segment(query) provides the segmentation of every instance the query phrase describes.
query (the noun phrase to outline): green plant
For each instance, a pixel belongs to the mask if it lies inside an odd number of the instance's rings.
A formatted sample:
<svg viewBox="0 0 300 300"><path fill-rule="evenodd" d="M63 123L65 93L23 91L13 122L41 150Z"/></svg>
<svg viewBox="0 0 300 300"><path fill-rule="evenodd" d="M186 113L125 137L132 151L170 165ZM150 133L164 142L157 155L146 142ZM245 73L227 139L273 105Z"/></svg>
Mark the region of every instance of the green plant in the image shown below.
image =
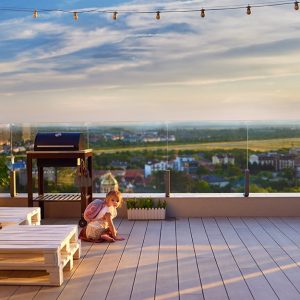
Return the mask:
<svg viewBox="0 0 300 300"><path fill-rule="evenodd" d="M166 208L167 204L166 200L163 200L163 201L159 199L156 206L155 206L152 198L131 198L126 200L127 209L142 208L146 209L157 208Z"/></svg>
<svg viewBox="0 0 300 300"><path fill-rule="evenodd" d="M159 199L157 204L157 208L164 208L165 209L167 205L167 204L166 200L163 200L163 201Z"/></svg>
<svg viewBox="0 0 300 300"><path fill-rule="evenodd" d="M136 208L136 203L137 205L136 200L137 199L127 199L126 202L127 209L131 209Z"/></svg>

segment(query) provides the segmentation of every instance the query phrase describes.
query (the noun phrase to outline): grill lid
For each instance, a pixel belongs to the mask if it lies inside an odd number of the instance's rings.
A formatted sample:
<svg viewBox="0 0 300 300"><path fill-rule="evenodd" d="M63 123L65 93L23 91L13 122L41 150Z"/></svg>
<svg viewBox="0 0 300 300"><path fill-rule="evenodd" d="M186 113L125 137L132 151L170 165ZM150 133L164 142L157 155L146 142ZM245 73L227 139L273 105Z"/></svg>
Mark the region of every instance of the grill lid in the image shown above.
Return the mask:
<svg viewBox="0 0 300 300"><path fill-rule="evenodd" d="M34 147L34 151L74 151L83 150L84 148L83 136L77 132L46 132L48 133L42 132L44 133L37 133L35 140Z"/></svg>

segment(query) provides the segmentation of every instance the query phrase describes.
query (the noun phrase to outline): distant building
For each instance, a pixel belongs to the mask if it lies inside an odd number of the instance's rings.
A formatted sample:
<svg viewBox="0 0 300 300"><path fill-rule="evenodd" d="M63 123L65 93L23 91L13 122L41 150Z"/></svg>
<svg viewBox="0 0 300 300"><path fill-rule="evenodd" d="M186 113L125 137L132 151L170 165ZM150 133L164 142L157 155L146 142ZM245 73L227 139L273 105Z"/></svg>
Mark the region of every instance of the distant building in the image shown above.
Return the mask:
<svg viewBox="0 0 300 300"><path fill-rule="evenodd" d="M226 165L230 164L234 165L235 164L235 160L233 156L230 154L226 154L222 155L223 154L217 154L212 157L212 164L215 165Z"/></svg>
<svg viewBox="0 0 300 300"><path fill-rule="evenodd" d="M151 176L153 172L157 171L172 170L184 172L188 174L196 174L198 166L199 166L199 162L192 157L190 156L177 156L174 160L167 162L169 161L148 162L144 167L144 171L145 177Z"/></svg>
<svg viewBox="0 0 300 300"><path fill-rule="evenodd" d="M109 171L101 177L101 181L100 188L101 193L107 193L113 190L118 190L118 188L119 186L117 181L110 171Z"/></svg>
<svg viewBox="0 0 300 300"><path fill-rule="evenodd" d="M287 168L294 168L295 166L295 156L293 155L280 155L278 159L278 161L277 170L281 170Z"/></svg>
<svg viewBox="0 0 300 300"><path fill-rule="evenodd" d="M127 169L124 176L125 182L130 183L134 185L145 185L145 183L143 171L142 169Z"/></svg>
<svg viewBox="0 0 300 300"><path fill-rule="evenodd" d="M128 162L125 161L113 160L110 164L112 167L117 169L119 168L123 169L122 168L126 169L128 166Z"/></svg>
<svg viewBox="0 0 300 300"><path fill-rule="evenodd" d="M165 136L161 136L148 134L142 138L142 141L145 142L163 142L172 141L176 141L176 139L175 135Z"/></svg>
<svg viewBox="0 0 300 300"><path fill-rule="evenodd" d="M250 155L249 159L249 163L251 164L255 164L254 163L258 165L259 163L259 156L255 154L251 154L253 155Z"/></svg>
<svg viewBox="0 0 300 300"><path fill-rule="evenodd" d="M296 155L300 155L300 147L294 147L289 150L289 154Z"/></svg>
<svg viewBox="0 0 300 300"><path fill-rule="evenodd" d="M279 154L275 152L267 152L269 153L255 155L255 154L250 156L249 161L250 165L255 163L261 166L272 166L277 171L279 171L286 168L295 168L295 164L296 156L293 154Z"/></svg>
<svg viewBox="0 0 300 300"><path fill-rule="evenodd" d="M173 169L177 171L187 171L190 165L190 163L195 162L195 159L193 157L189 156L177 156L175 160L173 162Z"/></svg>
<svg viewBox="0 0 300 300"><path fill-rule="evenodd" d="M148 162L148 163L144 165L144 173L145 177L151 176L153 172L166 170L169 169L169 163L166 161L161 161L157 162Z"/></svg>

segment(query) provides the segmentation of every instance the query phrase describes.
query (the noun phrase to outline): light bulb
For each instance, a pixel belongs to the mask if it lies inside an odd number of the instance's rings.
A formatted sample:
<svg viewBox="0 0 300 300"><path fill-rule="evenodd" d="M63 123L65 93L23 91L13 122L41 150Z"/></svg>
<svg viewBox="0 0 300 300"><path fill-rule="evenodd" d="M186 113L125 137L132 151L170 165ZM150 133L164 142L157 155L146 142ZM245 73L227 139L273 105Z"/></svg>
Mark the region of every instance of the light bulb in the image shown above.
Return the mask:
<svg viewBox="0 0 300 300"><path fill-rule="evenodd" d="M159 20L160 20L160 12L158 10L156 13L156 19Z"/></svg>
<svg viewBox="0 0 300 300"><path fill-rule="evenodd" d="M33 18L37 18L38 17L38 13L36 9L35 9L33 13Z"/></svg>
<svg viewBox="0 0 300 300"><path fill-rule="evenodd" d="M117 19L117 14L119 13L115 11L114 13L113 11L113 14L112 19L115 20Z"/></svg>
<svg viewBox="0 0 300 300"><path fill-rule="evenodd" d="M247 15L250 15L251 13L251 8L249 4L247 7Z"/></svg>
<svg viewBox="0 0 300 300"><path fill-rule="evenodd" d="M205 16L205 9L202 8L201 11L201 17L204 18Z"/></svg>
<svg viewBox="0 0 300 300"><path fill-rule="evenodd" d="M299 10L299 3L300 2L296 1L294 3L294 8L295 10Z"/></svg>
<svg viewBox="0 0 300 300"><path fill-rule="evenodd" d="M73 12L73 18L76 22L78 19L78 13L77 12Z"/></svg>

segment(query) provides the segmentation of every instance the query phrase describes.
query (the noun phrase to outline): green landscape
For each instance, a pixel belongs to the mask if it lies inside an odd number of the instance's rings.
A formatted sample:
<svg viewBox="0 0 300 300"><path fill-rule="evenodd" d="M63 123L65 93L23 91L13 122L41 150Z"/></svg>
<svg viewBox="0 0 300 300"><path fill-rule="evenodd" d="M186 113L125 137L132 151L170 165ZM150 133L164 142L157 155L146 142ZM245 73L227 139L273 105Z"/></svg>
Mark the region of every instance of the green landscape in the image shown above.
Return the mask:
<svg viewBox="0 0 300 300"><path fill-rule="evenodd" d="M38 127L26 128L26 137L23 127L15 125L11 135L2 132L2 153L0 157L0 191L9 191L9 163L13 148L15 161L26 161L26 150L32 149L36 133L41 131L46 132L82 132L86 147L93 149L94 188L95 192L100 192L102 176L110 170L119 182L121 190L125 192L164 192L164 170L171 169L171 192L185 193L212 192L244 192L244 173L247 167L250 171L250 192L299 192L299 163L300 154L295 154L289 164L281 165L287 161L291 150L300 148L300 125L295 124L254 126L250 126L247 133L246 127L234 126L230 125L227 129L219 125L210 127L178 124L166 128L151 126L147 126L142 129L138 126L95 126L88 129L80 127ZM58 168L55 172L55 180L51 179L45 181L46 190L53 192L73 192L79 190L75 183L76 170L72 169ZM26 170L18 170L18 192L26 192ZM218 163L212 161L218 156L233 158L231 163L222 161ZM259 162L264 156L269 157L270 162ZM253 163L248 161L251 156L255 156L257 161ZM146 173L146 167L154 170ZM13 142L12 148L9 142L10 137Z"/></svg>
<svg viewBox="0 0 300 300"><path fill-rule="evenodd" d="M300 138L283 138L279 139L252 140L249 140L247 145L247 140L243 141L218 142L204 143L177 144L172 143L160 145L152 146L115 146L109 149L94 149L94 154L105 153L111 153L127 151L141 151L145 150L149 151L166 150L173 150L177 151L186 150L199 150L197 151L210 150L221 149L225 150L238 149L247 149L254 151L272 151L282 149L288 149L294 147L300 147Z"/></svg>

